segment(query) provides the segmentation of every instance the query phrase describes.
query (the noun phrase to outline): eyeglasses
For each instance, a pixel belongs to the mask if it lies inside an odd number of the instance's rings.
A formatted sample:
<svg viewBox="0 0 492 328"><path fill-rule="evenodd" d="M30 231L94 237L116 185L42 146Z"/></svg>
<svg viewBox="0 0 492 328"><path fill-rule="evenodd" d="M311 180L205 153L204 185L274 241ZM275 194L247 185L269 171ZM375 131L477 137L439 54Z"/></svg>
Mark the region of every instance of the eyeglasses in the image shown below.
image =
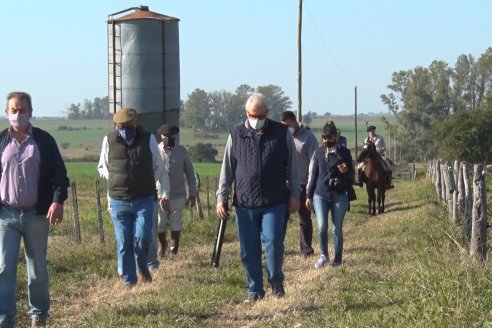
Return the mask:
<svg viewBox="0 0 492 328"><path fill-rule="evenodd" d="M266 119L267 115L268 114L255 115L248 112L247 111L247 115L249 118L260 119Z"/></svg>
<svg viewBox="0 0 492 328"><path fill-rule="evenodd" d="M336 136L330 135L322 135L321 137L323 138L321 139L332 140L336 139Z"/></svg>

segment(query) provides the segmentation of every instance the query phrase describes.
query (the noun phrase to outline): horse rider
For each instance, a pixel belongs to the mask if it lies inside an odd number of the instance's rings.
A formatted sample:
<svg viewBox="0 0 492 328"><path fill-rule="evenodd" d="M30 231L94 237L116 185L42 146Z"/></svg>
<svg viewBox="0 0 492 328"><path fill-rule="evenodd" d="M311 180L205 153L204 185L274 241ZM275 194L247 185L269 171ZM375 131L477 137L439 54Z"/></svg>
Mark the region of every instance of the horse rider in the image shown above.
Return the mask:
<svg viewBox="0 0 492 328"><path fill-rule="evenodd" d="M374 143L377 151L381 157L383 166L388 178L387 181L387 189L391 189L395 187L392 183L392 172L393 164L390 159L385 156L385 152L386 148L384 138L381 136L376 134L376 127L372 125L367 127L367 133L368 135L363 144L370 142ZM358 178L359 186L362 187L363 185L363 178L362 176L364 168L365 163L361 162L358 166Z"/></svg>

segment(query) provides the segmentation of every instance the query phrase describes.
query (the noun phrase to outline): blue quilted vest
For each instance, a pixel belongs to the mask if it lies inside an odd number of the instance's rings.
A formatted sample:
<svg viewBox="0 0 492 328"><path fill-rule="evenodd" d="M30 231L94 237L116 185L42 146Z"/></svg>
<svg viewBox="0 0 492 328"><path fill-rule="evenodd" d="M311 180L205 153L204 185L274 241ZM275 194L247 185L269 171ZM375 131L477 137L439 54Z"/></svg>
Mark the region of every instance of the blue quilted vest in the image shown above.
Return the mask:
<svg viewBox="0 0 492 328"><path fill-rule="evenodd" d="M232 145L232 155L237 160L237 164L235 174L235 191L233 201L233 205L238 207L253 208L269 207L281 203L286 203L287 199L287 187L286 187L288 155L286 140L287 126L275 121L268 120L260 138L259 147L253 135L253 132L243 124L235 127L231 129ZM258 172L258 165L260 169Z"/></svg>

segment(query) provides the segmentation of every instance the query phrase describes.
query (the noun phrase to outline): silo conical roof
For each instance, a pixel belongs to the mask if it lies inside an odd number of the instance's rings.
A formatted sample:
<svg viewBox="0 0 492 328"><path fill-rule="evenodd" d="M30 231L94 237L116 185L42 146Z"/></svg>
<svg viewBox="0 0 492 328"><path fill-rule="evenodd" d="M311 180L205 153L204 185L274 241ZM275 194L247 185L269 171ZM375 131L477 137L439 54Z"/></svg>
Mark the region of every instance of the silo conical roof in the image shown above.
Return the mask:
<svg viewBox="0 0 492 328"><path fill-rule="evenodd" d="M135 20L150 19L154 19L164 21L179 21L179 19L175 17L164 15L148 10L148 7L138 7L140 8L135 8L134 12L124 16L114 19L114 22L124 21Z"/></svg>

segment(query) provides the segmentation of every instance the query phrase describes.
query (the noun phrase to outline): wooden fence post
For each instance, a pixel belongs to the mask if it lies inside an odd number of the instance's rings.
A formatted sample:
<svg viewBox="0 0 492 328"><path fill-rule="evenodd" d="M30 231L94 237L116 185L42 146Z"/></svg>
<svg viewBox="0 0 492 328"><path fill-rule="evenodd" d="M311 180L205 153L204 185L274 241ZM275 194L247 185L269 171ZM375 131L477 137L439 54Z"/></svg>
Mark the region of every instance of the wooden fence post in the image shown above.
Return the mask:
<svg viewBox="0 0 492 328"><path fill-rule="evenodd" d="M470 181L470 174L471 176L470 168L470 164L464 162L463 167L463 180L465 192L464 195L464 217L463 221L465 241L469 243L471 236L472 210L473 198Z"/></svg>
<svg viewBox="0 0 492 328"><path fill-rule="evenodd" d="M441 198L443 202L447 205L447 187L446 182L447 182L446 178L447 172L447 166L444 161L441 161L440 169L441 173Z"/></svg>
<svg viewBox="0 0 492 328"><path fill-rule="evenodd" d="M483 164L474 164L473 187L473 198L472 221L472 225L470 249L471 256L482 262L485 262L487 254L487 215L486 192L484 168Z"/></svg>
<svg viewBox="0 0 492 328"><path fill-rule="evenodd" d="M217 197L215 195L216 190L217 192L218 186L218 177L214 177L214 189L213 191L214 197L213 197L215 201L214 204L214 212L217 205Z"/></svg>
<svg viewBox="0 0 492 328"><path fill-rule="evenodd" d="M455 160L454 165L454 175L457 186L454 191L453 194L453 201L452 220L453 224L458 225L460 224L459 219L460 215L459 206L460 180L461 176L460 175L460 165L459 161Z"/></svg>
<svg viewBox="0 0 492 328"><path fill-rule="evenodd" d="M77 183L73 182L71 183L72 201L73 212L74 222L74 230L75 242L79 244L81 243L81 236L80 225L78 207L76 184Z"/></svg>
<svg viewBox="0 0 492 328"><path fill-rule="evenodd" d="M207 218L210 218L210 196L209 183L209 179L210 178L206 177L206 192L207 210Z"/></svg>
<svg viewBox="0 0 492 328"><path fill-rule="evenodd" d="M100 197L100 186L99 179L97 179L96 182L96 198L97 214L97 218L98 222L100 239L100 243L104 244L105 243L104 226L103 227L102 211Z"/></svg>
<svg viewBox="0 0 492 328"><path fill-rule="evenodd" d="M440 202L442 201L441 192L441 173L440 160L438 159L436 159L435 168L435 182L436 192L438 197L438 201Z"/></svg>
<svg viewBox="0 0 492 328"><path fill-rule="evenodd" d="M454 173L449 161L446 161L445 165L446 167L446 190L447 194L446 195L447 199L448 211L450 220L453 220L453 195L456 188L455 182Z"/></svg>
<svg viewBox="0 0 492 328"><path fill-rule="evenodd" d="M202 210L200 197L201 181L200 177L197 172L195 175L197 183L196 205L198 216L200 220L203 220L204 218L203 210Z"/></svg>

